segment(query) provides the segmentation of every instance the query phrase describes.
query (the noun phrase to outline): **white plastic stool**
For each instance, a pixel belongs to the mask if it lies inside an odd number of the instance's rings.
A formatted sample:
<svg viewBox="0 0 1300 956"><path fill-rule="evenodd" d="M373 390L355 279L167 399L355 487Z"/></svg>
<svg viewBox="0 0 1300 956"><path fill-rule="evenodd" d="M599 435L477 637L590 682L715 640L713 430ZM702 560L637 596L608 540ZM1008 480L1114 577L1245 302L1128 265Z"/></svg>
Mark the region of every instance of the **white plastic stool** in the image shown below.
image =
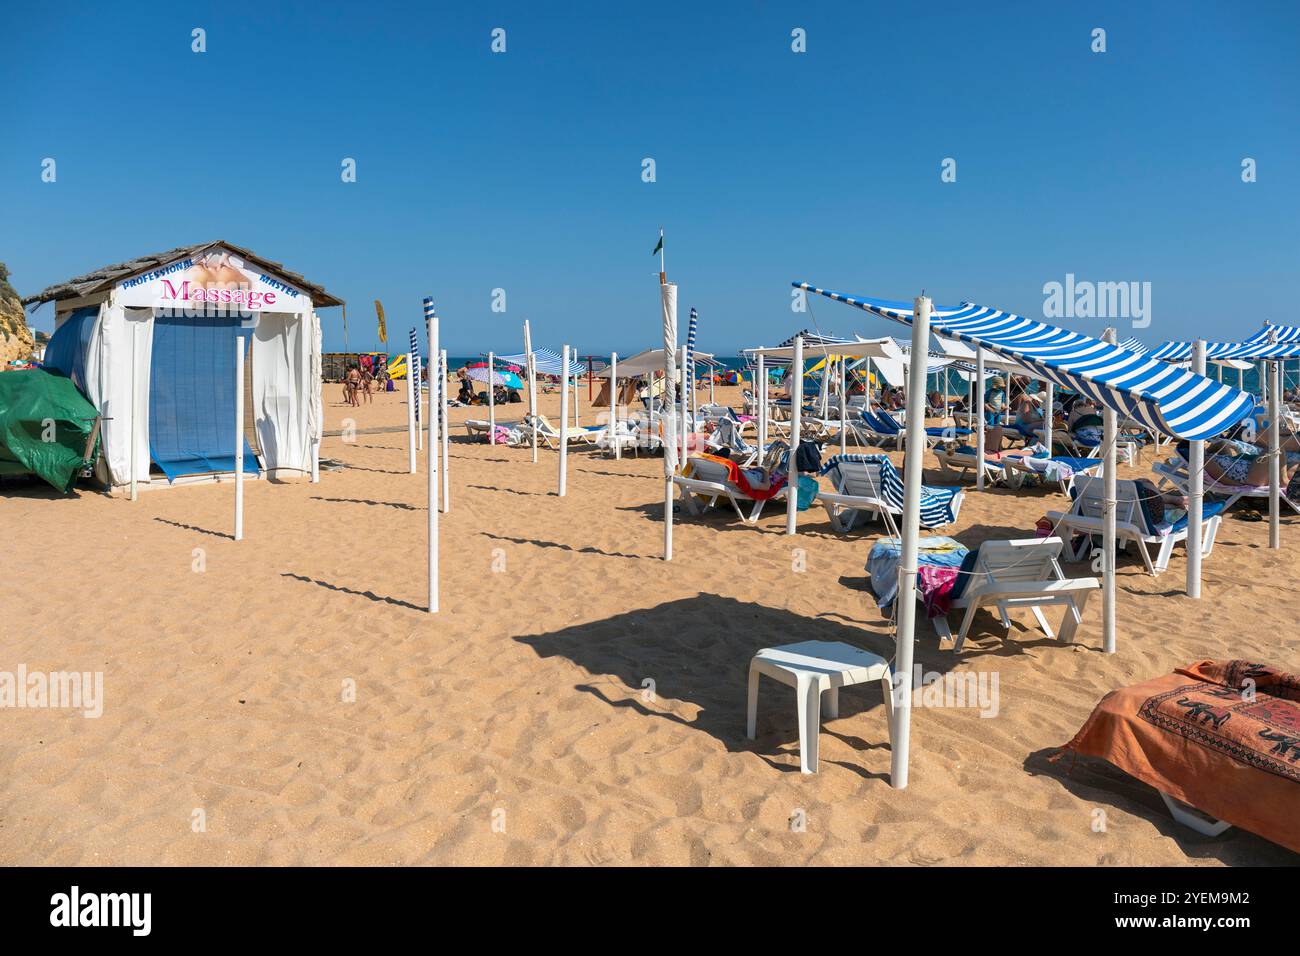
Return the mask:
<svg viewBox="0 0 1300 956"><path fill-rule="evenodd" d="M748 681L747 738L755 739L759 680L761 674L796 688L800 745L801 772L816 773L818 765L819 709L829 720L838 717L838 688L879 680L883 686L888 724L892 740L893 713L892 676L888 662L877 655L841 642L808 641L759 650L751 662Z"/></svg>

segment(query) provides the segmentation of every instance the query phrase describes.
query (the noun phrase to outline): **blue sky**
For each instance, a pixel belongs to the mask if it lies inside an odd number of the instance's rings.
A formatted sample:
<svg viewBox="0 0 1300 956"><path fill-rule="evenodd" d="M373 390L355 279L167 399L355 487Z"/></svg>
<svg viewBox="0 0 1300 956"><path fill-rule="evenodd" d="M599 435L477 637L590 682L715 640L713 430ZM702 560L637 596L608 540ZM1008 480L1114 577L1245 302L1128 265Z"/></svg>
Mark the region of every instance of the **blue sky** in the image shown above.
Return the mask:
<svg viewBox="0 0 1300 956"><path fill-rule="evenodd" d="M654 344L658 320L657 261L649 255L662 224L682 310L700 309L700 348L730 355L741 345L773 344L804 325L845 334L897 331L835 302L816 301L811 317L790 312L790 280L894 299L928 291L939 303L968 299L1042 318L1044 282L1078 280L1151 282L1151 327L1132 333L1147 341L1244 336L1266 320L1296 323L1287 306L1300 298L1300 3L737 3L425 5L225 2L193 5L32 5L6 16L7 49L0 61L0 252L21 295L109 262L220 237L282 262L347 300L351 348L376 347L373 299L381 298L395 334L420 321L421 296L434 295L452 354L521 349L521 320L531 319L537 345L626 354ZM338 309L324 312L327 348L343 347ZM57 183L40 182L42 158L57 159ZM1110 321L1079 319L1061 323L1094 334ZM206 29L208 53L191 53L192 28ZM340 181L343 158L357 160L357 183ZM505 28L507 52L492 54L490 31ZM793 28L807 30L807 53L791 52ZM1242 183L1242 158L1256 160L1258 182ZM957 160L957 182L940 182L943 159ZM642 158L655 158L657 182L641 182ZM507 312L491 312L492 289L505 288ZM1106 29L1106 53L1090 51L1095 27Z"/></svg>

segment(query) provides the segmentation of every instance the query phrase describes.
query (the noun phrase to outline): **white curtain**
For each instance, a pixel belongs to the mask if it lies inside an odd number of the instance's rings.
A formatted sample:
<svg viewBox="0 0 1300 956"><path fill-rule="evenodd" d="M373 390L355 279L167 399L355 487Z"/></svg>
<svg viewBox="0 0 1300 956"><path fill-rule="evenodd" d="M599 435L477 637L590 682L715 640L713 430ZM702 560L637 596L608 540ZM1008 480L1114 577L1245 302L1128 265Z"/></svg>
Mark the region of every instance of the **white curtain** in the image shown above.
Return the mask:
<svg viewBox="0 0 1300 956"><path fill-rule="evenodd" d="M123 309L109 299L102 304L85 360L87 389L103 420L101 427L101 444L103 460L108 470L107 478L114 486L130 483L131 444L135 443L137 481L148 481L150 466L149 433L149 397L153 326L152 310L146 309ZM135 403L131 391L133 360L135 365Z"/></svg>
<svg viewBox="0 0 1300 956"><path fill-rule="evenodd" d="M285 470L310 473L314 403L319 392L319 379L313 387L311 380L313 331L305 327L311 320L311 314L261 313L254 334L252 369L252 399L258 439L262 454L263 465L268 471Z"/></svg>

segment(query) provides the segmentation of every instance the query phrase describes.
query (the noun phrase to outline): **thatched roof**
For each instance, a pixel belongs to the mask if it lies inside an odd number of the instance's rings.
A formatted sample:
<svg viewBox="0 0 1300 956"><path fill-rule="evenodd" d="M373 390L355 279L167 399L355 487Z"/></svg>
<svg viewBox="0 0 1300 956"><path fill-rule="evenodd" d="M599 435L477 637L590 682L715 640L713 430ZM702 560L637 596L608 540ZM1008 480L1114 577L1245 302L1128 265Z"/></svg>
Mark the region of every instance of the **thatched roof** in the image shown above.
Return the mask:
<svg viewBox="0 0 1300 956"><path fill-rule="evenodd" d="M38 293L21 300L24 306L37 302L83 297L107 290L117 283L134 275L189 257L194 257L210 249L224 247L236 253L245 260L268 272L280 275L309 294L316 307L342 306L344 301L327 293L323 287L309 282L302 276L287 269L280 263L264 258L249 250L221 240L174 248L168 251L102 267L86 274L49 287Z"/></svg>

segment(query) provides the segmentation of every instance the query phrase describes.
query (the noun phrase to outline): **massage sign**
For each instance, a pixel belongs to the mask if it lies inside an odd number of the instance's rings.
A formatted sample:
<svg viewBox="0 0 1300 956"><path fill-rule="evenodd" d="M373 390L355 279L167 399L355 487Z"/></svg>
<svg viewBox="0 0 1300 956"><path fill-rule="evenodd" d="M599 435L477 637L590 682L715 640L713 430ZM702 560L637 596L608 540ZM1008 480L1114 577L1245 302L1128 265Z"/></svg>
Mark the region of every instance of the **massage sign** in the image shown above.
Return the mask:
<svg viewBox="0 0 1300 956"><path fill-rule="evenodd" d="M264 312L302 313L309 301L306 293L276 278L263 274L234 253L223 250L213 250L133 277L118 284L115 291L117 304L130 308L152 308L156 315L217 316L236 316L247 319Z"/></svg>

